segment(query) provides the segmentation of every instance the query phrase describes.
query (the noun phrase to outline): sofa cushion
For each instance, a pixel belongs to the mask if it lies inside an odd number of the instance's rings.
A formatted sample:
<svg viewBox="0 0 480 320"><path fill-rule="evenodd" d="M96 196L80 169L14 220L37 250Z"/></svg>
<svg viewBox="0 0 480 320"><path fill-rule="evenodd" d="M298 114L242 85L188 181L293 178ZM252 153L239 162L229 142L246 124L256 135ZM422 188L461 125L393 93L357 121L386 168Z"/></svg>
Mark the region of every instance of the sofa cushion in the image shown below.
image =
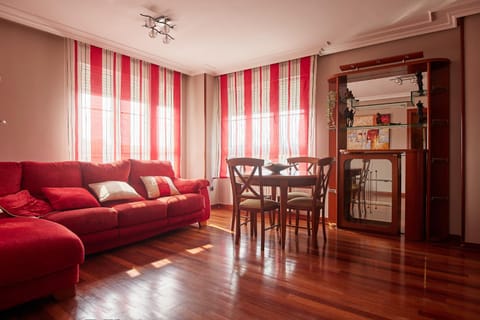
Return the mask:
<svg viewBox="0 0 480 320"><path fill-rule="evenodd" d="M140 178L144 184L147 194L148 199L155 199L159 197L165 196L176 195L180 194L170 177L160 176L141 176Z"/></svg>
<svg viewBox="0 0 480 320"><path fill-rule="evenodd" d="M83 182L85 188L90 184L95 183L106 181L122 181L127 182L129 177L130 167L130 163L127 159L115 162L109 163L102 163L80 162L83 178Z"/></svg>
<svg viewBox="0 0 480 320"><path fill-rule="evenodd" d="M67 269L67 268L76 266L84 261L84 248L82 243L78 237L66 228L58 224L41 219L23 218L16 218L12 219L1 219L0 223L1 235L0 239L1 257L2 262L0 276L0 284L6 285L24 282Z"/></svg>
<svg viewBox="0 0 480 320"><path fill-rule="evenodd" d="M118 213L118 223L119 227L123 227L141 224L163 219L167 218L167 203L154 200L144 200L146 201L133 202L116 205L113 207Z"/></svg>
<svg viewBox="0 0 480 320"><path fill-rule="evenodd" d="M44 219L56 222L66 227L78 235L93 233L116 228L118 224L117 212L111 208L103 207L96 207L94 208L87 208L64 211L54 212L43 217Z"/></svg>
<svg viewBox="0 0 480 320"><path fill-rule="evenodd" d="M199 194L189 193L190 194L185 194L159 198L155 201L157 201L168 204L167 213L168 217L184 215L201 210L205 208L205 201L203 196Z"/></svg>
<svg viewBox="0 0 480 320"><path fill-rule="evenodd" d="M140 177L143 176L164 176L169 177L173 179L175 176L171 163L169 161L151 160L138 160L130 159L130 171L129 182L132 187L134 187L137 192L145 198L147 198L147 192L143 183Z"/></svg>
<svg viewBox="0 0 480 320"><path fill-rule="evenodd" d="M0 197L0 206L2 210L9 214L17 216L25 216L36 217L44 215L52 211L52 207L46 202L42 200L36 198L31 195L28 190L22 190L16 193Z"/></svg>
<svg viewBox="0 0 480 320"><path fill-rule="evenodd" d="M90 189L93 191L99 201L103 203L108 202L122 200L136 201L137 200L144 200L128 183L121 181L105 181L101 182L89 184Z"/></svg>
<svg viewBox="0 0 480 320"><path fill-rule="evenodd" d="M24 189L28 189L32 195L39 197L43 197L43 194L41 190L42 187L82 187L82 175L79 162L74 161L54 162L41 162L27 161L22 163L22 184Z"/></svg>
<svg viewBox="0 0 480 320"><path fill-rule="evenodd" d="M0 162L0 196L15 193L21 190L21 184L22 168L20 163L16 162Z"/></svg>
<svg viewBox="0 0 480 320"><path fill-rule="evenodd" d="M59 188L47 187L43 187L42 191L48 200L52 207L56 210L68 210L85 208L94 207L99 207L100 205L96 199L89 191L82 187L67 187Z"/></svg>

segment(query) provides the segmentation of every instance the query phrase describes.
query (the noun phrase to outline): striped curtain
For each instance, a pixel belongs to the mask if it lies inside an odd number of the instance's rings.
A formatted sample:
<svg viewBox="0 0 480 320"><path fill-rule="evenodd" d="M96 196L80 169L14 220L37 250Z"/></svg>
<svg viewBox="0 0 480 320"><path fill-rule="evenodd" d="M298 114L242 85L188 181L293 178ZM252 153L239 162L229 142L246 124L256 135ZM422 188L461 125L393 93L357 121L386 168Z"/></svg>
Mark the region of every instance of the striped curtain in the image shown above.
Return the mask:
<svg viewBox="0 0 480 320"><path fill-rule="evenodd" d="M254 157L261 158L274 162L285 162L287 157L314 155L314 144L315 140L314 125L315 114L314 101L315 76L316 72L316 57L312 56L219 76L219 98L221 117L221 124L220 177L226 177L227 169L225 159L233 157Z"/></svg>
<svg viewBox="0 0 480 320"><path fill-rule="evenodd" d="M69 41L69 65L71 99L70 103L71 159L98 162L110 162L122 159L158 159L171 161L177 173L180 173L180 130L181 74L140 60L75 41Z"/></svg>

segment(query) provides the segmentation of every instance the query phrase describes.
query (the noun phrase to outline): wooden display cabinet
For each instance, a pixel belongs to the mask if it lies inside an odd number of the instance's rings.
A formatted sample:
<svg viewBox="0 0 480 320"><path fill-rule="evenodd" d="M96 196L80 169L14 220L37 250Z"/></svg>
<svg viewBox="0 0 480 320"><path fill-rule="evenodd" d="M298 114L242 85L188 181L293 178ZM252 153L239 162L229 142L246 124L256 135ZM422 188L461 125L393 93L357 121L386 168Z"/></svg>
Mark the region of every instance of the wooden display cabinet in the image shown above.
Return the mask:
<svg viewBox="0 0 480 320"><path fill-rule="evenodd" d="M407 240L443 240L449 235L449 59L419 59L349 71L334 75L328 80L329 128L329 155L336 159L329 187L329 221L337 223L339 227L393 234L400 234L400 224ZM367 173L367 182L377 184L364 187L369 192L361 198L356 196L358 179L353 173L358 171L366 159L374 165ZM386 199L389 218L384 221L380 218L373 218L377 213L372 209L384 204L379 199ZM352 106L355 111L353 124L347 122L345 111ZM397 91L401 85L405 85L403 92L394 94L388 90ZM381 94L372 94L374 88L386 90ZM359 93L364 91L371 93L368 97ZM391 87L394 82L398 87Z"/></svg>

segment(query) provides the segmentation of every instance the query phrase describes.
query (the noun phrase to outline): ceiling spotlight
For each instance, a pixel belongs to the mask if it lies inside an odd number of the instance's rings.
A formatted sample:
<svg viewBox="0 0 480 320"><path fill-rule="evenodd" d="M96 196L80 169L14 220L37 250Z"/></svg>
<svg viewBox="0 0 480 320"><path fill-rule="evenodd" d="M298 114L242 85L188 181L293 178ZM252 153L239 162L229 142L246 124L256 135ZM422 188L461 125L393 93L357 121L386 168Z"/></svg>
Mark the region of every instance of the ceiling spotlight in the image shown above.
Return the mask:
<svg viewBox="0 0 480 320"><path fill-rule="evenodd" d="M175 39L170 35L172 29L174 29L175 25L173 25L170 19L166 16L153 17L145 14L139 14L147 19L145 21L143 27L149 29L148 34L149 38L155 38L159 35L163 36L162 42L166 44L170 43L170 41Z"/></svg>

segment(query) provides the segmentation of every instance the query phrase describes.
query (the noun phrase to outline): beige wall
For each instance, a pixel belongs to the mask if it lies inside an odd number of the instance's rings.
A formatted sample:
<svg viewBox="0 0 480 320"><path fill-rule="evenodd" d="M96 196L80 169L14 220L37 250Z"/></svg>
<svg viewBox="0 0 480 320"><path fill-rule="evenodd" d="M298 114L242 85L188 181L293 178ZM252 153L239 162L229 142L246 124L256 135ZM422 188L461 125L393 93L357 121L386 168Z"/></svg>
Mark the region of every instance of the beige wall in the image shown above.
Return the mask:
<svg viewBox="0 0 480 320"><path fill-rule="evenodd" d="M194 178L205 178L205 146L204 103L205 99L204 82L204 74L190 77L184 76L184 85L183 89L185 100L184 107L182 111L182 130L183 134L182 139L182 176Z"/></svg>
<svg viewBox="0 0 480 320"><path fill-rule="evenodd" d="M480 92L479 88L480 80L480 39L478 31L480 28L480 14L465 18L465 62L466 66L465 75L465 91L466 95L465 118L465 154L466 161L465 165L466 171L465 214L465 242L480 244L480 199L479 195L480 185L480 167L479 163L480 155L480 144L478 140L480 136L480 114L479 110Z"/></svg>
<svg viewBox="0 0 480 320"><path fill-rule="evenodd" d="M8 120L8 125L0 125L0 161L38 160L36 161L68 160L68 152L67 110L65 101L64 42L62 38L28 28L0 19L0 120Z"/></svg>
<svg viewBox="0 0 480 320"><path fill-rule="evenodd" d="M460 158L460 120L461 96L460 33L459 29L449 30L411 38L330 55L318 57L317 92L317 143L320 156L328 153L328 133L326 121L327 81L329 77L340 72L340 65L409 53L423 51L425 58L447 58L451 60L451 71L450 82L451 87L450 106L450 234L461 235L461 180L457 173L461 163Z"/></svg>

